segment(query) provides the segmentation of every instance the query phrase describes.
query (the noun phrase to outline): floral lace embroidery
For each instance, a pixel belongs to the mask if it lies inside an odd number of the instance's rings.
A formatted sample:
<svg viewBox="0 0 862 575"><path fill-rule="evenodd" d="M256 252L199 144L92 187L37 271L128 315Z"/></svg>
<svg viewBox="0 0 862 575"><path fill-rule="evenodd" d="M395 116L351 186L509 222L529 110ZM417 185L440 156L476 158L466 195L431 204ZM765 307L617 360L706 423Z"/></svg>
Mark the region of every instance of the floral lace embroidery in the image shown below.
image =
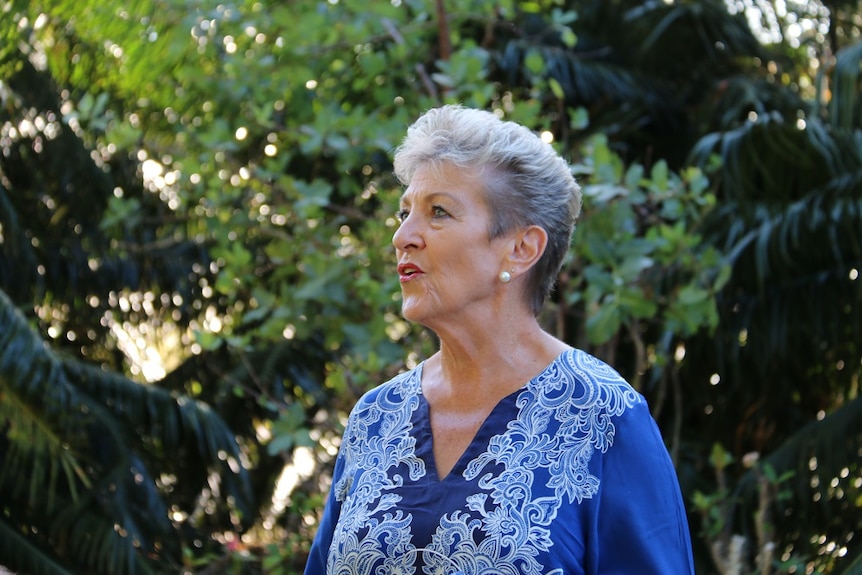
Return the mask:
<svg viewBox="0 0 862 575"><path fill-rule="evenodd" d="M580 503L596 494L600 480L589 472L588 464L594 452L604 452L614 443L614 418L639 401L638 395L612 368L584 352L573 350L563 353L540 375L528 383L516 396L517 415L504 432L493 437L485 451L469 463L462 477L475 485L474 493L465 498L464 507L442 516L429 546L417 549L411 539L412 516L396 509L401 497L396 491L406 480L415 481L426 475L425 463L416 456L411 417L419 404L421 368L402 374L376 390L370 402L360 402L349 421L341 448L345 466L343 476L334 491L343 504L329 555L328 574L415 575L417 555L422 555L424 575L553 575L562 571L544 571L540 560L553 546L550 527L563 501Z"/></svg>

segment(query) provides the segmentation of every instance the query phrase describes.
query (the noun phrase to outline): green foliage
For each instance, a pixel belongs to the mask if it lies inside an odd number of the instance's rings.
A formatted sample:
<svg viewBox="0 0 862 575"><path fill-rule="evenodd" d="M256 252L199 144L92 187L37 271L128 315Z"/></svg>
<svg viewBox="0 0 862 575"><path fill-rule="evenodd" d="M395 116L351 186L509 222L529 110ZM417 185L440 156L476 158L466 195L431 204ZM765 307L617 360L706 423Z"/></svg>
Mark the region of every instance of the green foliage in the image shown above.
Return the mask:
<svg viewBox="0 0 862 575"><path fill-rule="evenodd" d="M729 269L718 250L703 242L697 230L716 201L706 185L706 175L692 167L682 174L672 174L664 162L655 163L647 177L642 165L635 163L624 167L619 157L611 151L605 138L599 136L590 140L584 154L588 163L575 167L584 181L585 211L575 237L576 260L570 274L574 281L564 287L568 304L582 303L587 313L586 327L587 339L591 344L601 344L610 340L624 326L650 320L660 325L660 329L684 337L703 329L712 330L717 324L716 296L729 277ZM659 364L668 359L657 357Z"/></svg>
<svg viewBox="0 0 862 575"><path fill-rule="evenodd" d="M435 2L235 2L139 0L132 3L12 0L0 7L0 282L11 301L0 298L0 488L0 563L32 572L116 572L301 572L345 413L361 393L434 348L431 337L400 319L391 238L399 188L391 174L391 153L411 121L429 106L449 101L484 107L550 135L584 186L585 202L572 253L545 318L559 336L610 361L647 396L677 462L684 487L705 519L692 515L693 530L714 539L729 529L750 537L755 515L745 509L758 484L741 464L746 453L761 453L762 474L781 496L773 500L799 529L776 527L775 537L803 569L837 572L858 554L858 487L859 418L860 314L860 165L858 46L839 46L835 68L808 69L808 53L823 51L822 40L804 35L799 46L762 44L746 19L722 2L559 1L446 3L442 21ZM276 483L312 446L314 469L298 477L284 511L274 512ZM762 19L779 27L797 17L818 31L831 24L815 9L799 5ZM854 38L848 4L838 3L832 13L834 29ZM838 488L812 490L807 465L816 456L824 485L838 477ZM145 371L144 351L158 350L160 370ZM210 473L220 477L218 497L204 485ZM708 555L697 569L713 573ZM724 485L708 470L720 467Z"/></svg>
<svg viewBox="0 0 862 575"><path fill-rule="evenodd" d="M205 477L190 473L172 460L179 455L193 459L219 479L225 500L231 500L234 512L247 514L251 496L234 436L207 406L114 376L68 358L57 357L43 344L11 301L0 291L0 418L4 425L0 489L4 494L0 522L4 535L0 555L14 558L19 569L34 573L64 573L58 563L70 572L89 570L100 572L155 572L155 566L146 556L157 550L167 558L178 551L175 531L168 514L193 513L195 502L178 497L184 484L199 494ZM171 506L165 500L173 490Z"/></svg>
<svg viewBox="0 0 862 575"><path fill-rule="evenodd" d="M789 559L776 557L775 524L775 513L781 502L792 499L792 491L786 485L795 473L789 471L779 475L769 463L754 460L747 462L750 476L757 482L757 510L753 513L752 520L755 526L756 536L745 536L733 532L733 517L735 508L739 505L738 495L731 493L727 486L727 477L733 457L719 444L714 444L710 461L715 472L719 488L715 493L706 494L695 490L693 501L696 509L703 518L701 535L707 541L720 575L741 575L745 573L783 573L792 574L805 567L805 562L796 554ZM748 561L752 546L756 552L752 564Z"/></svg>

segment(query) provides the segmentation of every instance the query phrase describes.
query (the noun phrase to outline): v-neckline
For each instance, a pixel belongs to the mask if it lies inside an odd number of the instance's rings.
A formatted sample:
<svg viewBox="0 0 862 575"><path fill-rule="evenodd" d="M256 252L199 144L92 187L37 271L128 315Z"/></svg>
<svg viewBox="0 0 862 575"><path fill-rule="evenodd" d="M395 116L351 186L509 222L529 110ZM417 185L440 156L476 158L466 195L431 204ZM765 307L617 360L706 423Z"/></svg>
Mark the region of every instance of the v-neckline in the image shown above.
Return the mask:
<svg viewBox="0 0 862 575"><path fill-rule="evenodd" d="M489 423L505 403L516 401L517 396L529 388L534 382L545 374L567 354L572 353L573 348L567 347L552 358L542 369L516 389L501 398L494 406L481 423L465 448L458 456L450 470L444 477L440 477L434 452L434 438L431 423L431 407L422 389L423 372L426 362L422 361L417 367L415 372L416 382L416 392L419 397L419 429L421 437L417 437L421 442L423 436L428 442L425 461L427 471L429 478L440 484L446 483L453 476L461 476L471 461L486 451L491 440L494 436L505 433L505 428L495 433L487 429ZM478 452L477 441L482 441L482 451ZM512 415L517 418L517 413Z"/></svg>
<svg viewBox="0 0 862 575"><path fill-rule="evenodd" d="M499 410L503 409L503 405L513 400L530 385L533 381L547 370L550 364L533 378L525 382L518 388L500 399L482 421L466 447L458 456L454 464L446 475L441 477L438 470L436 457L434 451L434 437L431 422L431 407L421 388L423 362L417 371L421 433L429 443L425 462L427 473L437 483L441 484L449 482L451 478L461 476L469 463L479 455L485 451L492 437L498 434L489 432L486 428ZM482 441L482 451L478 452L477 444Z"/></svg>

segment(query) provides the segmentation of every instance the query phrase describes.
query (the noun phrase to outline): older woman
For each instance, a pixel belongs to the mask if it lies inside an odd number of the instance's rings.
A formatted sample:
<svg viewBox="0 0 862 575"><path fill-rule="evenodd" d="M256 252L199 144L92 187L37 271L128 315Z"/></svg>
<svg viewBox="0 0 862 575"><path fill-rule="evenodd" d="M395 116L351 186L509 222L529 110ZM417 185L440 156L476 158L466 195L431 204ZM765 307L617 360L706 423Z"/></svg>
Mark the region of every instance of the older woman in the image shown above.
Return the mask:
<svg viewBox="0 0 862 575"><path fill-rule="evenodd" d="M394 234L404 318L431 328L439 338L439 350L416 367L364 394L350 415L336 463L331 492L305 571L306 575L477 574L693 574L688 525L674 469L643 398L609 366L543 331L537 317L560 269L580 207L580 190L564 160L529 130L487 112L446 105L426 112L409 130L395 157L395 173L407 187L400 201L400 226Z"/></svg>

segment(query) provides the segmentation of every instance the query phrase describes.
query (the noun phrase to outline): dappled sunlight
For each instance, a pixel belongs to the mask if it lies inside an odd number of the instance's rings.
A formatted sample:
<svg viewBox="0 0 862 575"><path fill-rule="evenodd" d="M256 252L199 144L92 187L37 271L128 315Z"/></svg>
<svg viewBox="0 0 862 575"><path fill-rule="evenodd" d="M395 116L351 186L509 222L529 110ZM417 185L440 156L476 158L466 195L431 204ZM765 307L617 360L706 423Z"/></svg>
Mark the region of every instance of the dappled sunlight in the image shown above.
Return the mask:
<svg viewBox="0 0 862 575"><path fill-rule="evenodd" d="M192 335L181 330L175 323L158 319L159 315L156 310L156 295L151 292L120 292L113 295L109 303L111 307L102 318L103 325L108 328L115 339L117 347L127 359L131 377L139 377L148 382L158 381L179 365L185 358L184 350L188 350L193 340ZM151 320L134 322L117 318L120 314L124 315L131 312L142 313Z"/></svg>
<svg viewBox="0 0 862 575"><path fill-rule="evenodd" d="M124 325L112 322L111 331L116 338L118 347L124 354L128 360L132 375L141 375L146 382L158 381L163 378L167 373L164 361L156 348L149 343L153 340L153 335L149 334L150 330L145 324L140 326ZM178 337L168 338L177 341Z"/></svg>
<svg viewBox="0 0 862 575"><path fill-rule="evenodd" d="M89 564L99 553L116 555L116 572L135 559L158 572L210 573L225 570L298 573L319 523L347 414L357 398L396 371L415 368L439 347L433 333L402 318L392 237L401 189L392 169L393 154L412 118L435 102L458 101L522 123L563 154L586 194L572 248L542 316L566 344L598 352L641 390L675 459L688 505L696 488L711 489L689 519L721 518L715 529L694 530L696 563L715 572L708 550L717 532L741 533L736 551L748 574L766 550L775 574L837 573L859 556L862 471L859 432L860 354L857 159L860 19L848 4L751 0L634 2L607 20L599 2L583 6L546 0L522 3L373 2L117 3L28 1L0 5L0 30L6 39L0 70L0 293L8 296L22 336L4 348L13 368L0 376L0 470L33 493L31 506L8 500L0 516L77 572L106 572ZM21 453L68 484L108 528L105 546L57 511L66 494L28 469L16 470L6 447L12 432L40 426L62 440L60 463L79 454L87 463L66 471L25 441ZM715 442L727 443L726 479L713 478L708 452ZM753 474L761 469L769 521L758 520ZM70 424L42 418L44 405L67 405ZM125 548L137 525L153 534L142 546ZM105 472L130 470L126 490ZM35 387L56 372L65 382ZM0 565L10 556L0 535ZM148 499L129 490L147 485ZM758 529L773 530L760 546ZM19 359L18 350L45 363Z"/></svg>
<svg viewBox="0 0 862 575"><path fill-rule="evenodd" d="M316 467L316 463L312 449L305 447L297 447L293 452L292 462L285 466L277 480L275 489L273 493L271 509L263 519L263 527L268 529L272 527L275 520L285 509L289 503L291 494L300 481L312 476Z"/></svg>
<svg viewBox="0 0 862 575"><path fill-rule="evenodd" d="M766 4L749 0L726 0L726 4L731 13L742 13L746 18L752 30L764 44L780 43L784 41L794 48L798 48L805 39L815 36L822 42L824 37L828 32L828 19L829 13L827 8L816 3L809 3L810 8L813 12L811 17L796 20L785 26L782 22L795 15L789 10L786 2L782 1Z"/></svg>
<svg viewBox="0 0 862 575"><path fill-rule="evenodd" d="M167 168L172 162L172 158L168 157L163 158L159 161L149 158L144 150L139 150L138 157L141 162L141 174L144 185L150 192L157 193L162 201L172 210L178 210L181 206L181 200L178 183L182 174L178 171Z"/></svg>
<svg viewBox="0 0 862 575"><path fill-rule="evenodd" d="M854 469L847 467L841 468L837 475L824 482L818 474L819 465L817 457L811 457L808 461L808 469L812 472L809 481L812 502L818 503L825 499L829 501L838 501L862 498L862 466L856 464ZM848 552L848 548L855 536L853 529L835 534L818 533L810 536L809 541L817 550L818 561L807 561L804 572L792 568L789 573L801 573L809 574L814 573L825 564L830 564L846 556ZM782 561L788 561L794 553L792 544L783 552ZM842 505L858 505L851 500Z"/></svg>

